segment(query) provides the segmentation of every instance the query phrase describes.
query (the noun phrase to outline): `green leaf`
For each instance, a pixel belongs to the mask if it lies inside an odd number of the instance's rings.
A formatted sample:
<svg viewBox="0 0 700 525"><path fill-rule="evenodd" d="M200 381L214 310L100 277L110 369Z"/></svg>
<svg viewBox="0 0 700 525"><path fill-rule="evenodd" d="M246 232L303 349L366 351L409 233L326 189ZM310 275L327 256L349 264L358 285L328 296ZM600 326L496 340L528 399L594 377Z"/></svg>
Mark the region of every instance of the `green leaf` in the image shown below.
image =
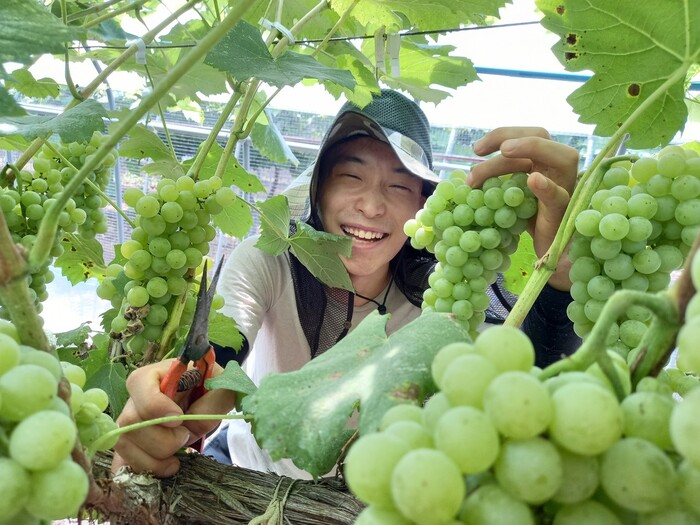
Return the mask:
<svg viewBox="0 0 700 525"><path fill-rule="evenodd" d="M17 70L12 73L10 78L6 83L6 87L10 89L14 89L28 97L37 98L54 98L58 97L60 91L57 82L51 78L45 77L37 80L28 69L23 68Z"/></svg>
<svg viewBox="0 0 700 525"><path fill-rule="evenodd" d="M205 59L205 63L223 71L229 72L239 81L256 78L276 87L298 84L304 77L332 81L351 89L355 86L355 81L350 73L323 66L312 57L289 51L274 59L267 48L258 29L242 20L215 46Z"/></svg>
<svg viewBox="0 0 700 525"><path fill-rule="evenodd" d="M108 334L104 333L99 333L94 335L92 339L93 345L89 350L87 357L80 362L80 365L86 373L87 381L91 378L101 369L110 362L109 353L109 343L110 339Z"/></svg>
<svg viewBox="0 0 700 525"><path fill-rule="evenodd" d="M299 162L284 138L279 129L271 118L268 112L264 112L268 122L265 124L258 122L255 123L251 135L252 140L255 147L260 153L274 162L281 164L292 164L297 167Z"/></svg>
<svg viewBox="0 0 700 525"><path fill-rule="evenodd" d="M3 131L5 127L2 122L2 117L16 117L26 115L26 111L18 104L12 95L0 84L0 136L4 135Z"/></svg>
<svg viewBox="0 0 700 525"><path fill-rule="evenodd" d="M350 333L333 347L297 371L265 376L257 391L243 400L243 410L254 415L254 436L274 460L290 457L297 466L317 477L331 470L353 430L345 427L359 402L359 431L361 435L377 430L382 416L392 406L409 400L418 403L435 390L430 371L433 357L445 345L453 342L469 340L467 332L447 314L425 313L387 338L385 328L388 317L373 312Z"/></svg>
<svg viewBox="0 0 700 525"><path fill-rule="evenodd" d="M289 228L291 217L286 196L282 195L277 195L257 204L258 208L262 211L261 222L261 232L260 237L255 246L268 254L275 256L280 254L288 249L290 245L289 238Z"/></svg>
<svg viewBox="0 0 700 525"><path fill-rule="evenodd" d="M115 420L123 409L129 396L126 387L126 369L122 363L113 363L109 362L98 369L86 382L85 389L94 388L99 388L103 390L108 394L110 405L110 414Z"/></svg>
<svg viewBox="0 0 700 525"><path fill-rule="evenodd" d="M182 165L177 160L170 158L171 159L160 160L146 165L142 167L142 170L147 173L153 175L159 175L165 178L175 180L181 176L186 175Z"/></svg>
<svg viewBox="0 0 700 525"><path fill-rule="evenodd" d="M13 135L20 135L29 140L39 137L45 137L53 133L58 133L64 143L77 142L86 142L90 140L94 131L105 131L105 125L103 120L107 115L105 108L100 104L92 99L88 99L61 114L54 116L29 116L12 118L8 117L0 118L0 136Z"/></svg>
<svg viewBox="0 0 700 525"><path fill-rule="evenodd" d="M297 221L297 231L289 240L291 251L310 272L323 283L329 286L354 291L349 275L338 255L350 256L353 242L347 237L315 230L309 225L303 222Z"/></svg>
<svg viewBox="0 0 700 525"><path fill-rule="evenodd" d="M668 0L663 2L663 16L656 0L622 0L611 4L606 0L538 0L537 5L544 13L543 26L560 36L560 40L553 48L554 53L568 71L591 70L594 76L567 98L582 123L595 124L594 134L601 136L612 136L643 103L646 107L629 125L627 147L643 149L667 144L684 125L687 117L687 110L684 100L686 77L689 69L700 62L700 4L691 0Z"/></svg>
<svg viewBox="0 0 700 525"><path fill-rule="evenodd" d="M253 226L253 218L249 207L239 198L231 205L226 207L219 213L212 216L212 223L224 233L241 239L245 237Z"/></svg>
<svg viewBox="0 0 700 525"><path fill-rule="evenodd" d="M413 0L385 0L381 2L360 2L352 11L352 15L371 32L385 24L388 31L401 29L405 28L404 20L409 20L412 26L422 30L456 27L471 23L484 24L489 16L498 16L500 8L507 4L510 0L470 0L457 2L453 0L433 0L417 2ZM354 0L330 0L331 7L340 14L349 9ZM406 16L401 18L400 13Z"/></svg>
<svg viewBox="0 0 700 525"><path fill-rule="evenodd" d="M149 158L155 161L174 161L173 154L168 147L157 134L141 124L137 124L129 131L127 139L120 144L119 149L119 154L123 157L139 159Z"/></svg>
<svg viewBox="0 0 700 525"><path fill-rule="evenodd" d="M234 361L229 361L221 374L213 378L208 379L205 383L205 387L209 390L220 389L225 389L249 395L254 393L257 389L256 385L253 382L241 368L238 362Z"/></svg>
<svg viewBox="0 0 700 525"><path fill-rule="evenodd" d="M85 322L76 328L72 330L55 334L57 340L56 345L62 347L77 346L85 342L89 337L91 330L89 322Z"/></svg>
<svg viewBox="0 0 700 525"><path fill-rule="evenodd" d="M102 244L95 239L86 239L78 235L70 234L65 234L61 244L64 249L64 253L55 259L54 266L60 268L63 275L74 285L81 282L87 281L90 277L96 277L101 282L105 276L106 266L103 257L103 251Z"/></svg>
<svg viewBox="0 0 700 525"><path fill-rule="evenodd" d="M222 176L222 181L223 185L228 186L234 185L239 188L244 192L251 193L266 192L267 190L257 177L244 169L237 161L234 157L230 157ZM215 175L220 160L223 154L223 149L219 144L215 142L210 149L205 159L199 172L194 174L198 178L203 180L208 179ZM201 143L194 158L186 160L182 163L185 169L189 170L193 164L195 159L201 154Z"/></svg>
<svg viewBox="0 0 700 525"><path fill-rule="evenodd" d="M26 150L30 143L30 142L18 135L11 135L13 136L0 137L0 150L22 151Z"/></svg>
<svg viewBox="0 0 700 525"><path fill-rule="evenodd" d="M242 345L243 339L237 328L236 323L234 319L217 311L211 311L209 317L209 326L208 333L210 341L218 345L235 349L239 349Z"/></svg>
<svg viewBox="0 0 700 525"><path fill-rule="evenodd" d="M521 293L534 270L534 265L538 258L534 249L532 237L526 232L520 235L517 251L510 256L511 260L511 266L503 274L504 279L503 283L505 288L513 294L518 295Z"/></svg>
<svg viewBox="0 0 700 525"><path fill-rule="evenodd" d="M66 26L35 0L3 0L0 10L0 63L14 62L25 63L31 62L33 56L46 53L61 53L65 51L65 43L80 37L84 32L79 29Z"/></svg>
<svg viewBox="0 0 700 525"><path fill-rule="evenodd" d="M434 86L443 86L453 88L459 87L479 79L472 62L468 59L461 57L455 57L448 55L455 50L453 46L420 43L416 37L403 37L400 52L400 76L395 76L388 74L382 76L382 80L392 88L407 91L415 98L429 102L438 103L449 96L448 92ZM364 42L362 49L369 56L374 57L374 45L370 42ZM387 62L387 71L391 70Z"/></svg>

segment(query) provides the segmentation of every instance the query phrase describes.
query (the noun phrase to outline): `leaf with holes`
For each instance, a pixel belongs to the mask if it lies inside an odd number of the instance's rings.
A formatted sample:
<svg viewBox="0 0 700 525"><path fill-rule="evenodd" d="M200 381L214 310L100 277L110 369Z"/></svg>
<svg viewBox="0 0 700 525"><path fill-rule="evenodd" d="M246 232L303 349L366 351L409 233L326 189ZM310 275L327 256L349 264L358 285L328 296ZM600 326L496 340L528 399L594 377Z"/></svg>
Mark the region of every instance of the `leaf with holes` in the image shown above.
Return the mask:
<svg viewBox="0 0 700 525"><path fill-rule="evenodd" d="M545 13L541 25L559 35L560 40L553 48L555 55L569 71L593 70L593 77L567 98L582 122L596 125L594 133L600 136L611 136L621 128L630 133L628 147L643 149L667 144L684 125L687 117L687 110L684 100L687 75L700 61L700 3L693 0L664 0L662 12L658 0L623 0L612 2L605 0L538 0L537 5Z"/></svg>
<svg viewBox="0 0 700 525"><path fill-rule="evenodd" d="M253 414L255 437L274 459L291 458L297 466L318 477L331 470L354 430L347 427L350 417L359 406L359 435L377 431L382 415L393 405L408 402L422 402L426 396L435 391L430 370L433 357L446 344L470 339L467 333L450 315L426 312L388 337L386 333L387 316L382 316L375 311L366 318L349 334L333 347L298 370L290 373L268 375L261 382L257 391L243 399L244 412Z"/></svg>

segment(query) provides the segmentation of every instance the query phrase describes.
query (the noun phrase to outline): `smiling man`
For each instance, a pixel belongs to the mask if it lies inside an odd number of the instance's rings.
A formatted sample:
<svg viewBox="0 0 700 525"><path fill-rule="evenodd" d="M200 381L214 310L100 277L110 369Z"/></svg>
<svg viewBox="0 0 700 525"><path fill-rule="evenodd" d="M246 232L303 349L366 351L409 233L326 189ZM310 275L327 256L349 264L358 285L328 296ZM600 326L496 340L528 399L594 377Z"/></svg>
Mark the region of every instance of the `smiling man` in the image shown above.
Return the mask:
<svg viewBox="0 0 700 525"><path fill-rule="evenodd" d="M420 315L423 292L436 261L432 254L412 248L403 230L404 223L418 212L440 178L433 173L429 123L417 104L393 90L384 90L364 108L345 103L325 136L315 164L308 170L303 219L317 229L352 238L352 256L342 258L356 292L324 286L289 252L273 257L256 248L257 235L244 240L229 257L220 277L218 291L227 299L223 312L233 318L246 341L238 355L220 348L216 359L236 358L257 385L266 374L295 371L335 344L374 310L391 314L386 326L388 335ZM574 184L578 156L574 149L552 141L544 130L537 128L499 128L482 139L481 147L487 154L499 149L502 143L508 146L501 154L482 163L474 175L484 178L514 171L509 154L519 171L534 171L532 190L541 201L542 216L536 219L556 229L568 201L568 183ZM128 462L136 471L149 470L161 476L173 475L180 466L174 452L213 429L212 422L190 422L165 426L153 426L123 435L116 447L115 467ZM287 460L275 462L258 446L247 422L236 419L223 428L205 451L239 466L295 477L309 477ZM169 365L168 361L135 370L129 377L128 386L131 398L119 418L120 426L181 411L179 406L159 392L159 382ZM552 289L541 303L549 305L548 311L533 309L534 322L550 342L559 332L573 335L562 302L570 301L569 294ZM234 404L229 392L211 391L186 410L190 413L226 413ZM541 236L553 236L552 228L542 228Z"/></svg>

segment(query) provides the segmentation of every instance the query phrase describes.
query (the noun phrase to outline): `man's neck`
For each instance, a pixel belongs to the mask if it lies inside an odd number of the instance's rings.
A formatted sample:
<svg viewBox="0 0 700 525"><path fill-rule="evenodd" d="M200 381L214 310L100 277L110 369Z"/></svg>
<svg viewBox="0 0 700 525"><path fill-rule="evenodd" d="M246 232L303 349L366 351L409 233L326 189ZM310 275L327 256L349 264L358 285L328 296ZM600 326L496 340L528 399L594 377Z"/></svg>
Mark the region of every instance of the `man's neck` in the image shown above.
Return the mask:
<svg viewBox="0 0 700 525"><path fill-rule="evenodd" d="M355 297L354 304L357 306L367 303L367 299L363 299L360 295L373 300L381 291L385 289L389 282L390 278L390 274L387 272L379 277L375 276L351 276L351 280L355 291Z"/></svg>

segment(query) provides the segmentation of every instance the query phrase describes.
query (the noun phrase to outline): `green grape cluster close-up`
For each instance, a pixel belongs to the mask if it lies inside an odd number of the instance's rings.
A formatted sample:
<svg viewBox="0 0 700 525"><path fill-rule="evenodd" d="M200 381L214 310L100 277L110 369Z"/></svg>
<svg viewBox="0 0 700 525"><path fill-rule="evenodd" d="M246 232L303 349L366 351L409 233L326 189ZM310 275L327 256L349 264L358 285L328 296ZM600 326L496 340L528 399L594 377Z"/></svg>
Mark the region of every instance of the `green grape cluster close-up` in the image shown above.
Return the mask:
<svg viewBox="0 0 700 525"><path fill-rule="evenodd" d="M655 157L644 157L631 164L622 162L615 164L604 174L601 186L592 197L590 207L577 215L575 222L576 232L573 237L569 253L572 266L569 274L572 282L571 294L574 301L569 305L568 314L577 333L584 339L591 330L608 298L618 289L655 293L668 288L672 272L681 267L700 229L700 156L694 150L668 145ZM610 330L607 343L624 356L634 359L635 353L629 351L637 347L648 327L652 312L635 305Z"/></svg>
<svg viewBox="0 0 700 525"><path fill-rule="evenodd" d="M510 265L510 257L517 249L520 234L526 230L528 220L537 213L537 201L527 184L527 174L521 173L488 179L481 188L471 188L466 182L466 173L456 169L449 180L441 181L414 218L407 221L404 230L411 240L411 245L419 250L425 248L436 255L438 262L429 279L429 287L423 295L423 309L453 313L457 319L468 325L473 335L483 322L490 300L487 289L497 279L497 274L506 270Z"/></svg>
<svg viewBox="0 0 700 525"><path fill-rule="evenodd" d="M85 373L79 366L60 361L51 354L20 344L16 328L7 321L0 321L0 523L9 525L18 523L37 524L52 520L74 517L87 496L89 485L88 475L80 465L74 462L71 453L78 441L86 446L118 426L105 411L108 403L107 393L97 388L81 390L85 383ZM70 406L58 396L59 385L63 376L70 381L71 390ZM107 450L115 444L115 439L104 438L99 444L99 450Z"/></svg>
<svg viewBox="0 0 700 525"><path fill-rule="evenodd" d="M175 180L163 178L158 184L156 192L145 194L135 187L124 191L124 201L135 211L137 226L132 230L131 237L119 247L124 264L113 263L107 268L106 276L97 289L98 296L111 301L114 311L109 329L113 335L125 342L131 352L141 356L149 343L160 339L164 326L177 304L182 304L182 327L188 326L196 304L195 295L190 287L209 251L209 243L216 237L216 230L210 223L211 217L233 203L237 197L233 189L222 185L221 179L215 176L208 179L196 181L186 175Z"/></svg>
<svg viewBox="0 0 700 525"><path fill-rule="evenodd" d="M14 242L28 250L34 245L39 226L47 211L61 195L65 187L78 172L90 155L94 154L108 136L95 131L89 142L55 143L46 143L32 159L32 171L22 170L12 184L6 187L0 187L0 207ZM92 238L107 231L107 220L103 212L106 202L102 196L111 178L111 167L116 163L116 154L111 152L89 176L68 201L58 217L59 228L51 253L52 258L63 254L62 234L77 232L84 238ZM46 261L43 266L30 274L30 288L39 312L48 295L45 285L53 281L54 275L49 269L51 261Z"/></svg>
<svg viewBox="0 0 700 525"><path fill-rule="evenodd" d="M350 447L344 463L345 480L355 496L369 506L358 516L356 524L442 525L502 523L512 525L550 523L559 525L640 523L700 523L700 433L700 382L681 397L674 389L673 370L664 371L657 378L647 377L620 401L609 383L591 371L569 371L543 380L534 365L534 346L523 332L510 326L494 326L482 332L473 342L454 342L442 348L432 361L431 373L438 390L423 406L399 404L386 411L376 432L364 434Z"/></svg>

